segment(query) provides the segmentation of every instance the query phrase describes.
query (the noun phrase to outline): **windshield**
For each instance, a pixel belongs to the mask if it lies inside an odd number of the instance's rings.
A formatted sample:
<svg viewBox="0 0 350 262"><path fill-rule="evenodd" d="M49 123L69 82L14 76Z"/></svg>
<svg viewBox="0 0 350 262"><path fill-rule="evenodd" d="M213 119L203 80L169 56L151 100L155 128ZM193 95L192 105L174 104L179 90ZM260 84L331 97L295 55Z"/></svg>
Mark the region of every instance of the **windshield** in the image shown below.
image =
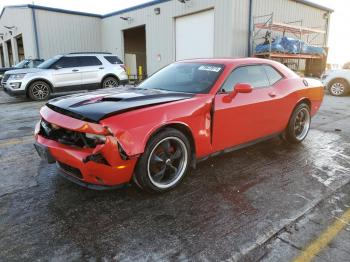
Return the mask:
<svg viewBox="0 0 350 262"><path fill-rule="evenodd" d="M222 72L224 67L223 65L219 64L188 63L175 63L177 64L172 64L164 68L153 75L140 84L138 87L144 89L155 89L179 92L194 93L208 93Z"/></svg>
<svg viewBox="0 0 350 262"><path fill-rule="evenodd" d="M47 69L51 67L51 65L53 65L59 58L60 57L56 57L49 59L45 61L36 67L42 69Z"/></svg>
<svg viewBox="0 0 350 262"><path fill-rule="evenodd" d="M27 60L22 60L22 61L15 65L14 67L16 68L20 68L20 69L25 67L27 65L29 61Z"/></svg>

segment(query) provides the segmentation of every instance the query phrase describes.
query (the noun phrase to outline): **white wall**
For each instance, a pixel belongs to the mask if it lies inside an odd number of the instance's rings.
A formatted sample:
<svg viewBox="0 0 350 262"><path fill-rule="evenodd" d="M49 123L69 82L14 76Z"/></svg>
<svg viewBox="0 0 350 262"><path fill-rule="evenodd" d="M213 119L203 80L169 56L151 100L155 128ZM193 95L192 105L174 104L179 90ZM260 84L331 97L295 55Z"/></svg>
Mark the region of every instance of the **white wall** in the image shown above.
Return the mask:
<svg viewBox="0 0 350 262"><path fill-rule="evenodd" d="M180 16L214 8L215 26L214 30L215 34L214 41L214 57L233 56L237 54L236 50L243 50L241 41L237 41L235 50L233 39L235 33L240 34L240 28L234 26L235 16L237 14L235 5L245 5L248 0L237 0L233 1L227 0L192 0L185 4L180 3L174 0L156 5L106 18L102 19L102 46L104 50L116 53L123 59L124 50L123 49L123 30L146 24L146 33L147 65L148 73L150 74L170 63L175 60L175 18ZM161 15L155 15L153 9L160 6L161 11ZM119 16L127 17L131 17L132 21L122 21ZM158 55L162 57L158 61ZM246 46L247 38L244 41Z"/></svg>
<svg viewBox="0 0 350 262"><path fill-rule="evenodd" d="M90 17L81 15L67 14L42 10L35 10L39 43L40 57L46 59L55 55L72 52L93 51L101 51L101 19L97 17Z"/></svg>
<svg viewBox="0 0 350 262"><path fill-rule="evenodd" d="M5 45L5 41L15 37L21 33L23 37L23 43L26 57L36 57L35 41L34 34L32 16L31 10L27 8L6 8L0 20L0 33L4 33L4 40L0 40L0 44ZM17 27L13 30L13 35L9 35L11 34L3 26L13 26ZM9 66L8 58L5 55L5 66Z"/></svg>
<svg viewBox="0 0 350 262"><path fill-rule="evenodd" d="M123 30L146 24L147 69L150 74L175 60L175 18L181 16L214 8L214 57L231 57L246 56L248 52L248 34L249 0L192 0L183 4L175 0L174 0L102 19L94 17L41 10L35 10L36 15L40 54L45 59L57 54L79 51L107 51L118 54L124 60ZM315 27L325 27L327 21L323 16L325 11L289 0L254 0L253 9L253 15L262 15L274 12L276 21L286 22L303 19L304 26ZM36 57L36 50L32 14L32 10L28 8L6 8L0 20L0 29L5 25L16 26L14 36L22 33L25 53L26 57ZM160 15L155 15L154 10L158 6L161 10ZM120 20L120 16L131 17L131 21ZM315 41L323 43L323 37L318 37ZM6 33L4 41L8 40L11 36Z"/></svg>

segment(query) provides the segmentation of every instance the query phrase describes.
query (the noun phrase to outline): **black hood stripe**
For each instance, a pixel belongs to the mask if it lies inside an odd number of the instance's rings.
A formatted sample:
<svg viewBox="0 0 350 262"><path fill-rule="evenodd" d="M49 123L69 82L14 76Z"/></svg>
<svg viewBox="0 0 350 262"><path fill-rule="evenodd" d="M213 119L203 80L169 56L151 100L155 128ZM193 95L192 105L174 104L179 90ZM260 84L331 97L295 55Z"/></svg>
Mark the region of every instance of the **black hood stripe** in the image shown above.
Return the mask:
<svg viewBox="0 0 350 262"><path fill-rule="evenodd" d="M127 112L133 110L182 100L192 98L195 94L183 93L178 93L156 90L148 90L133 88L121 88L100 92L94 92L77 95L68 96L51 100L47 104L48 107L55 111L80 120L97 123L101 120L110 116Z"/></svg>

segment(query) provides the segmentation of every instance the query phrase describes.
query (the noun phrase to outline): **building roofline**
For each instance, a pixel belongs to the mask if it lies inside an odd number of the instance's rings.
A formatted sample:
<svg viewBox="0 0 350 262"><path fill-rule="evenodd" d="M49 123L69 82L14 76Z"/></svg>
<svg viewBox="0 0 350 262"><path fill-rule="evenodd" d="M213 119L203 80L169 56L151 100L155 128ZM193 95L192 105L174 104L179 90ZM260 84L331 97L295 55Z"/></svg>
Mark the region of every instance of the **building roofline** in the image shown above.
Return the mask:
<svg viewBox="0 0 350 262"><path fill-rule="evenodd" d="M0 19L1 18L6 8L29 8L37 10L41 10L54 12L68 14L85 16L90 17L101 18L104 16L102 15L84 12L75 11L57 8L43 6L30 4L25 4L27 5L14 5L4 6L0 15Z"/></svg>
<svg viewBox="0 0 350 262"><path fill-rule="evenodd" d="M172 1L170 0L155 0L148 2L138 5L124 9L110 13L103 15L102 18L106 18L114 16L137 10L151 6L167 2Z"/></svg>
<svg viewBox="0 0 350 262"><path fill-rule="evenodd" d="M312 2L308 0L293 0L293 1L306 5L322 10L329 12L334 12L334 10L325 6L318 4L314 2Z"/></svg>
<svg viewBox="0 0 350 262"><path fill-rule="evenodd" d="M41 10L68 14L85 16L89 17L102 18L102 19L114 16L141 9L151 6L171 1L172 0L155 0L148 2L138 5L117 11L102 15L91 13L76 11L69 10L57 8L48 7L44 6L30 4L22 5L14 5L4 6L0 14L0 18L1 18L6 8L31 8L37 10ZM292 0L292 1L319 9L329 12L334 12L334 10L330 8L324 6L310 1L308 0Z"/></svg>

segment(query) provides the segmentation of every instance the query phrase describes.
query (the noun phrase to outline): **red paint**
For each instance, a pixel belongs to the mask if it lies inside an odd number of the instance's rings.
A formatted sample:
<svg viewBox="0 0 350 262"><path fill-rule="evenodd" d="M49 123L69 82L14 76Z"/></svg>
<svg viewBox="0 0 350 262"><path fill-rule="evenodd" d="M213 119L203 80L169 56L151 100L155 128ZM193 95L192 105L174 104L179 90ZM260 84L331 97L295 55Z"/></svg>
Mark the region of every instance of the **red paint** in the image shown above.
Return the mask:
<svg viewBox="0 0 350 262"><path fill-rule="evenodd" d="M104 119L98 124L85 122L57 113L46 107L41 108L40 114L48 122L64 128L76 131L107 135L107 143L94 149L78 149L63 145L36 134L36 141L47 146L54 157L59 161L80 169L85 182L96 184L113 185L130 182L138 158L143 152L150 136L160 128L169 125L182 125L187 128L192 135L195 146L196 157L201 158L221 150L242 144L274 134L281 133L287 126L290 117L297 103L305 99L311 102L311 115L316 114L323 99L323 87L319 81L309 81L310 85L306 88L301 78L284 66L274 61L250 58L246 59L202 59L182 62L215 63L226 65L224 71L208 94L199 94L190 99L139 109L117 115ZM237 66L262 63L271 65L283 74L284 78L274 85L265 88L251 89L249 84L241 84L236 91L226 94L217 93L229 75ZM94 153L101 153L112 166L108 166L91 162L84 164L82 159ZM130 159L122 161L117 147L118 141ZM104 182L96 180L95 176L99 176ZM107 126L113 134L109 134L106 128ZM118 166L126 166L122 169L117 169Z"/></svg>

